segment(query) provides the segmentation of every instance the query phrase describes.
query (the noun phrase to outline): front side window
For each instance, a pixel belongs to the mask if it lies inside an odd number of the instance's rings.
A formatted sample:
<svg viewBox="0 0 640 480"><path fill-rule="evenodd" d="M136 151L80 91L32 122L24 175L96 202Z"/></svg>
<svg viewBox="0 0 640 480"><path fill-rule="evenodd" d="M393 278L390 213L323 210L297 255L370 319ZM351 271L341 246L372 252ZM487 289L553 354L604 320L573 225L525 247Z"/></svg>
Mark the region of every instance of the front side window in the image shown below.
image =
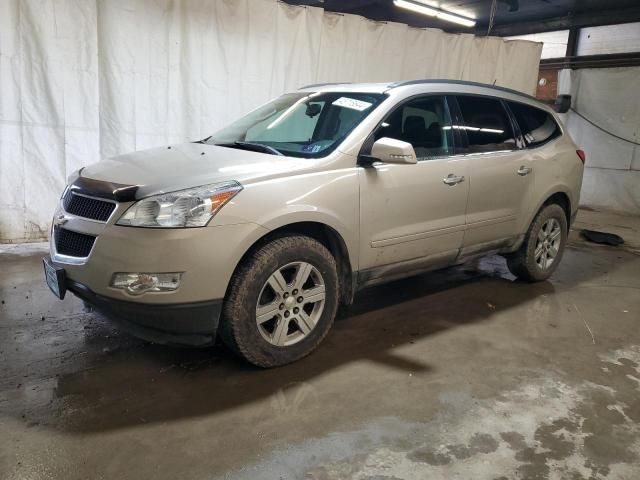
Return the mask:
<svg viewBox="0 0 640 480"><path fill-rule="evenodd" d="M516 120L523 136L526 146L535 147L543 144L559 136L561 132L559 127L551 114L538 108L515 102L508 102L508 106Z"/></svg>
<svg viewBox="0 0 640 480"><path fill-rule="evenodd" d="M510 120L499 99L466 95L456 96L462 118L460 123L452 127L458 129L466 135L468 143L464 153L484 153L498 151L513 150L517 148Z"/></svg>
<svg viewBox="0 0 640 480"><path fill-rule="evenodd" d="M374 140L386 137L401 140L412 144L418 160L425 160L453 154L453 135L449 113L444 98L435 95L411 100L397 108L383 121L374 134Z"/></svg>
<svg viewBox="0 0 640 480"><path fill-rule="evenodd" d="M371 94L348 92L312 93L299 92L283 95L261 107L209 137L206 143L235 148L241 148L291 156L312 158L324 156L337 147L344 138L387 97L382 94Z"/></svg>

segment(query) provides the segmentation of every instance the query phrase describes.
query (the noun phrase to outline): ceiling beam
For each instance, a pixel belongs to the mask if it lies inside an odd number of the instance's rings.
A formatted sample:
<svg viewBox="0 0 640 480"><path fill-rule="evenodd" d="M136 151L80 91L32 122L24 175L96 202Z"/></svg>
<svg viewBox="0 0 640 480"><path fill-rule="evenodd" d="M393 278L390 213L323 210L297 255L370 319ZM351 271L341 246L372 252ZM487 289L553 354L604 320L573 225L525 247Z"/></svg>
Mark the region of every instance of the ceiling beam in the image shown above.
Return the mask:
<svg viewBox="0 0 640 480"><path fill-rule="evenodd" d="M596 55L580 56L558 58L542 59L540 62L540 70L553 70L565 68L575 69L590 68L609 68L633 66L640 66L640 52L631 52L627 53L605 54Z"/></svg>
<svg viewBox="0 0 640 480"><path fill-rule="evenodd" d="M542 19L535 21L520 22L494 25L491 34L497 36L509 36L529 34L585 27L618 24L636 22L640 21L640 7L632 7L628 8L615 10L609 10L603 9L596 11L584 13L570 14L566 16ZM476 30L476 34L486 34L486 26L481 25Z"/></svg>

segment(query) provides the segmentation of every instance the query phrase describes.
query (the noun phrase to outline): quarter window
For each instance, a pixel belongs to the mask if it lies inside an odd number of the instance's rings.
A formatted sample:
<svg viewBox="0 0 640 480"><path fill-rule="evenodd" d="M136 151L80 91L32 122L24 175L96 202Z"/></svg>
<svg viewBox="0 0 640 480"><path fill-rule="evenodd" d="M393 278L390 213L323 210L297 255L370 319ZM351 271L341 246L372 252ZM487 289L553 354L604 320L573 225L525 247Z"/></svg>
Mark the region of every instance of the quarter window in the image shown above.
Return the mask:
<svg viewBox="0 0 640 480"><path fill-rule="evenodd" d="M425 160L453 154L453 135L450 118L444 97L431 96L411 100L394 110L381 124L374 136L375 140L385 137L401 140L412 144L418 160Z"/></svg>
<svg viewBox="0 0 640 480"><path fill-rule="evenodd" d="M453 129L458 129L468 138L468 145L464 153L482 153L496 151L513 150L517 148L510 120L500 100L492 98L471 96L456 96L462 117L461 121L453 125Z"/></svg>
<svg viewBox="0 0 640 480"><path fill-rule="evenodd" d="M534 107L514 102L508 102L509 107L513 114L522 133L526 146L535 147L547 142L559 136L561 132L560 129L552 115L545 111Z"/></svg>

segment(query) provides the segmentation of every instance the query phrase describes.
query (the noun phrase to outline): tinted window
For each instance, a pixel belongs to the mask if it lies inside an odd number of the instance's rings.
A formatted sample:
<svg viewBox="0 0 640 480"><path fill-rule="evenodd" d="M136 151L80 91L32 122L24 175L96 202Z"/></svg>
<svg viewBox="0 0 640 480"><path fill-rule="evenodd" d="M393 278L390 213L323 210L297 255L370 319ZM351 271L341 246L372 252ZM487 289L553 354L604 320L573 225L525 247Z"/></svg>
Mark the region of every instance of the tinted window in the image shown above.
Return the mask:
<svg viewBox="0 0 640 480"><path fill-rule="evenodd" d="M412 144L416 153L418 160L423 160L453 154L453 138L449 113L444 98L431 96L418 99L411 100L395 110L388 116L375 133L375 140L385 137L401 140Z"/></svg>
<svg viewBox="0 0 640 480"><path fill-rule="evenodd" d="M522 104L512 102L508 102L509 107L515 117L524 139L526 146L538 146L560 135L560 130L552 115L540 109Z"/></svg>
<svg viewBox="0 0 640 480"><path fill-rule="evenodd" d="M466 134L468 141L467 153L488 152L492 151L511 150L517 148L509 118L500 101L496 99L472 96L456 96L462 116L462 125L454 125L453 128L459 129Z"/></svg>

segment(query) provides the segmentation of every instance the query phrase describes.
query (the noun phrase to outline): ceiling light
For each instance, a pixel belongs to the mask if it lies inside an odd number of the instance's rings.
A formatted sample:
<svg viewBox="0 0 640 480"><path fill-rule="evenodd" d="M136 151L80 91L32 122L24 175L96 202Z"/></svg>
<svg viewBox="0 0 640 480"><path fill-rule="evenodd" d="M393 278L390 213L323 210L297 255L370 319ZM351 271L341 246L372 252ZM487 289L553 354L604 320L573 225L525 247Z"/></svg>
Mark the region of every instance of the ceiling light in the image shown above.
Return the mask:
<svg viewBox="0 0 640 480"><path fill-rule="evenodd" d="M468 27L472 27L476 24L475 20L470 19L459 15L448 12L438 8L431 7L421 3L410 0L394 0L394 4L399 7L418 13L438 18L442 20L459 24Z"/></svg>

